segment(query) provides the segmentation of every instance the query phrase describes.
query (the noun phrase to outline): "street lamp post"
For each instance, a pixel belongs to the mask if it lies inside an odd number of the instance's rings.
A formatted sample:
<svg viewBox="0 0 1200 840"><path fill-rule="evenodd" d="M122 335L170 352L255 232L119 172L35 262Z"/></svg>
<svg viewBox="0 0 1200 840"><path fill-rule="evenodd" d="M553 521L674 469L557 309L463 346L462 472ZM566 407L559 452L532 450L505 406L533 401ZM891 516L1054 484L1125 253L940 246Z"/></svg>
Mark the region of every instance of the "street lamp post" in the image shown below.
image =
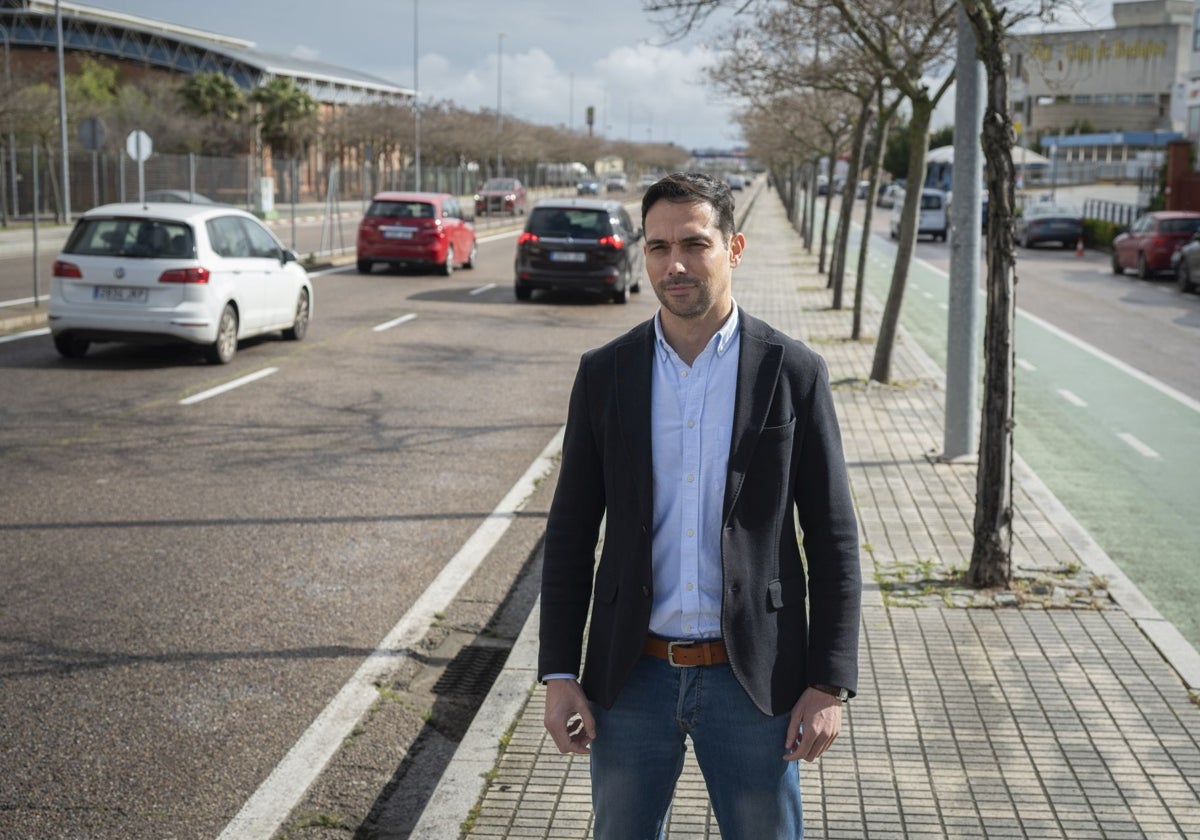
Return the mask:
<svg viewBox="0 0 1200 840"><path fill-rule="evenodd" d="M421 190L422 181L421 172L421 137L419 91L418 28L418 14L419 0L414 0L413 29L413 56L414 92L413 96L415 143L414 163L415 173L415 190Z"/></svg>
<svg viewBox="0 0 1200 840"><path fill-rule="evenodd" d="M17 193L16 170L16 155L15 138L13 126L13 118L9 114L8 121L8 139L7 148L9 159L9 188L12 194L11 203L13 217L17 216L19 212L19 205ZM6 89L6 96L11 97L12 93L12 83L10 59L10 39L7 27L0 25L0 29L3 33L4 45L4 58Z"/></svg>
<svg viewBox="0 0 1200 840"><path fill-rule="evenodd" d="M59 107L62 181L64 222L69 224L71 220L70 189L68 147L66 103L63 34L61 8L60 0L55 0Z"/></svg>
<svg viewBox="0 0 1200 840"><path fill-rule="evenodd" d="M502 151L501 145L503 121L502 116L502 47L505 33L501 32L498 36L497 79L497 138L496 175L500 177L503 173Z"/></svg>

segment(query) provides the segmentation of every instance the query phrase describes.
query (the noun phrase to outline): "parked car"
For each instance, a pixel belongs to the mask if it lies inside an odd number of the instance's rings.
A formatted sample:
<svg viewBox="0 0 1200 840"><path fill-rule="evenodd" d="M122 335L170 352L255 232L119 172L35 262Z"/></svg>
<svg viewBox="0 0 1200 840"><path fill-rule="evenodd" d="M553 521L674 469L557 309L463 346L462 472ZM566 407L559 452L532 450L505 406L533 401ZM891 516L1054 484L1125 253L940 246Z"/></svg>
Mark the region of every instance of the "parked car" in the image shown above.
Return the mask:
<svg viewBox="0 0 1200 840"><path fill-rule="evenodd" d="M1026 248L1032 248L1041 243L1054 242L1065 248L1074 248L1083 234L1082 212L1074 206L1054 204L1039 204L1028 205L1015 222L1016 239L1020 245Z"/></svg>
<svg viewBox="0 0 1200 840"><path fill-rule="evenodd" d="M876 206L889 209L894 206L897 196L903 195L903 190L898 184L892 183L881 185L878 191L876 199Z"/></svg>
<svg viewBox="0 0 1200 840"><path fill-rule="evenodd" d="M498 177L488 179L474 196L476 215L488 215L496 213L506 213L510 215L524 214L526 210L526 189L519 179Z"/></svg>
<svg viewBox="0 0 1200 840"><path fill-rule="evenodd" d="M818 196L823 196L828 194L829 190L829 181L827 176L823 175L818 175L817 180L817 192Z"/></svg>
<svg viewBox="0 0 1200 840"><path fill-rule="evenodd" d="M1146 213L1137 219L1128 231L1121 233L1113 240L1112 269L1115 274L1123 274L1126 269L1135 268L1140 279L1148 279L1157 273L1172 268L1172 255L1192 238L1193 234L1200 229L1200 212L1188 211L1156 211Z"/></svg>
<svg viewBox="0 0 1200 840"><path fill-rule="evenodd" d="M609 193L616 192L625 192L628 188L628 182L627 177L623 174L611 174L606 177L605 182L605 191Z"/></svg>
<svg viewBox="0 0 1200 840"><path fill-rule="evenodd" d="M651 187L659 180L659 176L651 174L641 175L638 181L638 187L643 191Z"/></svg>
<svg viewBox="0 0 1200 840"><path fill-rule="evenodd" d="M582 196L594 195L598 196L601 192L601 185L598 179L588 177L577 184L577 195Z"/></svg>
<svg viewBox="0 0 1200 840"><path fill-rule="evenodd" d="M375 265L380 263L396 267L438 268L443 275L450 276L456 267L473 268L477 255L476 235L472 220L462 212L458 199L450 194L426 192L382 192L374 196L358 227L356 255L357 269L360 273L370 273Z"/></svg>
<svg viewBox="0 0 1200 840"><path fill-rule="evenodd" d="M567 199L543 199L535 205L518 240L515 261L515 295L518 300L528 301L535 289L599 292L618 303L626 303L629 292L639 292L643 253L637 245L643 235L619 200Z"/></svg>
<svg viewBox="0 0 1200 840"><path fill-rule="evenodd" d="M1196 232L1192 237L1173 257L1175 277L1181 292L1189 292L1197 289L1197 285L1200 281L1200 232Z"/></svg>
<svg viewBox="0 0 1200 840"><path fill-rule="evenodd" d="M943 191L931 188L921 188L917 236L929 235L935 240L945 240L947 235L948 221L946 195ZM889 223L891 239L898 239L904 203L904 195L903 191L896 196Z"/></svg>
<svg viewBox="0 0 1200 840"><path fill-rule="evenodd" d="M870 188L870 180L860 180L857 185L856 194L856 199L864 199L866 198Z"/></svg>
<svg viewBox="0 0 1200 840"><path fill-rule="evenodd" d="M726 180L730 190L735 190L739 191L744 190L745 182L742 176L735 174L731 174L727 176Z"/></svg>
<svg viewBox="0 0 1200 840"><path fill-rule="evenodd" d="M54 264L47 320L58 352L66 358L83 358L92 343L115 341L137 343L186 343L202 348L210 363L225 364L235 356L239 339L281 330L285 339L298 340L305 337L313 311L313 287L296 254L282 246L270 231L250 213L229 206L182 203L128 204L98 206L80 216Z"/></svg>

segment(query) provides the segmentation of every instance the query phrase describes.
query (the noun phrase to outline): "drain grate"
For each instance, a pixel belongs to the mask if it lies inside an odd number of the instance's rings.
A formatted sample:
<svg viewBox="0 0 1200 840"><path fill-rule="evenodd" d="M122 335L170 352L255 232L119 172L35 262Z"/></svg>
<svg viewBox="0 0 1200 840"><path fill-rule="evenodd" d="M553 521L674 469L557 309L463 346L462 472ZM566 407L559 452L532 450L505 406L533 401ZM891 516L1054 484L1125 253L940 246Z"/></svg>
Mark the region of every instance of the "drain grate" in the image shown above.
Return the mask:
<svg viewBox="0 0 1200 840"><path fill-rule="evenodd" d="M486 695L505 664L509 649L492 646L482 646L468 645L460 650L438 679L433 687L433 692L442 695Z"/></svg>

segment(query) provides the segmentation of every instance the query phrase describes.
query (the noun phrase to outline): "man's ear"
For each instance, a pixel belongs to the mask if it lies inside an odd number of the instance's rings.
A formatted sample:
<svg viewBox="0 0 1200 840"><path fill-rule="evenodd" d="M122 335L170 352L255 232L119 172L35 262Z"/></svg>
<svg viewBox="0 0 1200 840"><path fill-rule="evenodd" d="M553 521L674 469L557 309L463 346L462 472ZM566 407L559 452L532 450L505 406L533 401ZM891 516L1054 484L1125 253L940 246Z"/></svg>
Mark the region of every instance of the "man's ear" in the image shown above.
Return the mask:
<svg viewBox="0 0 1200 840"><path fill-rule="evenodd" d="M744 235L740 232L734 234L731 238L729 247L729 251L731 268L736 268L739 264L742 257L746 242Z"/></svg>

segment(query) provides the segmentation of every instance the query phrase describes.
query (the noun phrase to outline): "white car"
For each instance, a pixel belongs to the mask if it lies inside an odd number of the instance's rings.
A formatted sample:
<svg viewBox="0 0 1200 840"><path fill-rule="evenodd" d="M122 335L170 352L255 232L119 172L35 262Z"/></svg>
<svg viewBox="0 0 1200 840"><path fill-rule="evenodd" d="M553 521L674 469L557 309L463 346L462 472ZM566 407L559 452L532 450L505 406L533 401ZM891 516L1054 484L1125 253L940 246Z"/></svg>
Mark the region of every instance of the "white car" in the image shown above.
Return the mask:
<svg viewBox="0 0 1200 840"><path fill-rule="evenodd" d="M921 188L918 218L918 238L923 235L931 236L935 240L947 240L948 222L946 192L930 188ZM890 235L893 240L898 239L902 219L905 194L901 191L895 195L889 223Z"/></svg>
<svg viewBox="0 0 1200 840"><path fill-rule="evenodd" d="M47 318L57 351L67 358L81 358L93 342L189 343L204 349L208 361L221 365L233 359L239 339L280 330L287 340L303 339L314 311L311 281L294 252L284 247L253 214L228 206L175 203L131 204L97 206L80 217L55 263Z"/></svg>

